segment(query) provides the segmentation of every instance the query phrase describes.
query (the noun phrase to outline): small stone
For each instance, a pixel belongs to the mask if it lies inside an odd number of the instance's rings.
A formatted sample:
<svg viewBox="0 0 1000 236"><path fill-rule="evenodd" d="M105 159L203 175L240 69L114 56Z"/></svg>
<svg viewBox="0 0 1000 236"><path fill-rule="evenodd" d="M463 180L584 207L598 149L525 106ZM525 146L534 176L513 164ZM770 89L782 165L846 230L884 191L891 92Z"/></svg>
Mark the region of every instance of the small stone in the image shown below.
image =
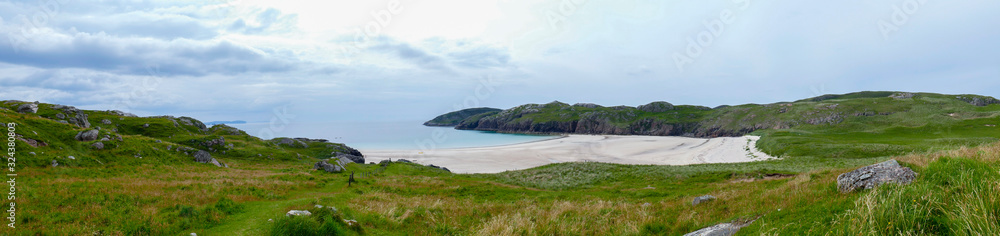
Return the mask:
<svg viewBox="0 0 1000 236"><path fill-rule="evenodd" d="M148 128L149 126L149 124L147 123L143 125L143 128Z"/></svg>
<svg viewBox="0 0 1000 236"><path fill-rule="evenodd" d="M708 202L706 201L711 201L716 199L717 198L711 195L703 195L705 196L700 196L695 198L692 203L692 206L695 206L701 203Z"/></svg>
<svg viewBox="0 0 1000 236"><path fill-rule="evenodd" d="M69 156L66 158L73 160L75 160L75 157L73 156Z"/></svg>
<svg viewBox="0 0 1000 236"><path fill-rule="evenodd" d="M53 167L57 167L59 164L56 160L52 160L51 162L51 166Z"/></svg>
<svg viewBox="0 0 1000 236"><path fill-rule="evenodd" d="M109 125L113 124L112 123L110 120L106 119L102 119L102 124Z"/></svg>
<svg viewBox="0 0 1000 236"><path fill-rule="evenodd" d="M29 152L30 155L36 155L36 153L34 152Z"/></svg>
<svg viewBox="0 0 1000 236"><path fill-rule="evenodd" d="M285 216L310 216L311 214L312 213L307 210L291 210L285 214L287 215Z"/></svg>
<svg viewBox="0 0 1000 236"><path fill-rule="evenodd" d="M104 148L104 144L101 142L96 142L92 144L92 146L94 149L101 150Z"/></svg>

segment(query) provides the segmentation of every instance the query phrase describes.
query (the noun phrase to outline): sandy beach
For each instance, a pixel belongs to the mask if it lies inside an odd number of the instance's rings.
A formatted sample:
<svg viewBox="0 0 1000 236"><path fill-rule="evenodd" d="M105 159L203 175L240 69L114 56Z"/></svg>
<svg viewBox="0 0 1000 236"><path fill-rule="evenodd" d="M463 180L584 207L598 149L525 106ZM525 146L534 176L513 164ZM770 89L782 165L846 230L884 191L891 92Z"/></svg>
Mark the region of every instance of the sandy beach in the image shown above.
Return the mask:
<svg viewBox="0 0 1000 236"><path fill-rule="evenodd" d="M588 161L610 163L631 164L680 165L711 163L730 163L766 160L774 158L753 148L759 137L754 136L714 138L709 139L661 136L574 135L569 135L558 138L533 142L501 146L426 150L394 150L360 149L368 162L377 162L391 158L392 160L405 159L421 164L448 167L453 173L495 173L511 170L527 169L552 163Z"/></svg>

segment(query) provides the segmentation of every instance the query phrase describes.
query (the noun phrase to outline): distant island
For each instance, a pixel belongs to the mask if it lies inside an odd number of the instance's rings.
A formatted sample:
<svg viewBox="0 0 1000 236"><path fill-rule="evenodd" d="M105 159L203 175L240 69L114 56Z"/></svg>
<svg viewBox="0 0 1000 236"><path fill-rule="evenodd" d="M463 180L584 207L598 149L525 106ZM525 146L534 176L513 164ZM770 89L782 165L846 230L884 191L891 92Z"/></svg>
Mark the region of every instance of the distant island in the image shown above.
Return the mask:
<svg viewBox="0 0 1000 236"><path fill-rule="evenodd" d="M210 125L225 124L245 124L248 122L241 120L236 120L232 121L213 121L205 123L207 125L212 126Z"/></svg>

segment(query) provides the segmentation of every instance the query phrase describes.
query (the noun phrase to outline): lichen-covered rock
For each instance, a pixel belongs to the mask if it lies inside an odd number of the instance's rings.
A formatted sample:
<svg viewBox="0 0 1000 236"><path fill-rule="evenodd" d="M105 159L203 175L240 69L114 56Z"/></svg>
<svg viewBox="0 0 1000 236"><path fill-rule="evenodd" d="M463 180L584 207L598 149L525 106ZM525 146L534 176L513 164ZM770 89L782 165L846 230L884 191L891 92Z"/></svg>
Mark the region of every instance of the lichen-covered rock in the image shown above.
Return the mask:
<svg viewBox="0 0 1000 236"><path fill-rule="evenodd" d="M22 104L17 108L17 112L22 113L30 113L32 114L37 113L38 109L38 105L34 103L28 103L26 104Z"/></svg>
<svg viewBox="0 0 1000 236"><path fill-rule="evenodd" d="M692 202L692 206L695 206L701 203L702 203L714 200L717 198L711 195L703 195L705 196L700 196L695 198Z"/></svg>
<svg viewBox="0 0 1000 236"><path fill-rule="evenodd" d="M95 130L88 130L79 132L75 137L76 140L81 141L87 142L88 141L93 141L97 139L99 134L99 130L93 129Z"/></svg>
<svg viewBox="0 0 1000 236"><path fill-rule="evenodd" d="M101 142L96 142L91 145L94 149L100 150L104 148L104 144Z"/></svg>
<svg viewBox="0 0 1000 236"><path fill-rule="evenodd" d="M285 215L290 217L293 216L310 216L311 214L312 213L307 210L291 210L285 214Z"/></svg>
<svg viewBox="0 0 1000 236"><path fill-rule="evenodd" d="M901 92L899 93L895 93L889 96L890 98L897 99L907 99L915 97L913 93Z"/></svg>
<svg viewBox="0 0 1000 236"><path fill-rule="evenodd" d="M914 180L917 174L909 168L901 166L895 159L884 162L864 167L839 175L837 179L838 188L841 193L847 193L861 189L870 189L885 183L889 183L908 184Z"/></svg>

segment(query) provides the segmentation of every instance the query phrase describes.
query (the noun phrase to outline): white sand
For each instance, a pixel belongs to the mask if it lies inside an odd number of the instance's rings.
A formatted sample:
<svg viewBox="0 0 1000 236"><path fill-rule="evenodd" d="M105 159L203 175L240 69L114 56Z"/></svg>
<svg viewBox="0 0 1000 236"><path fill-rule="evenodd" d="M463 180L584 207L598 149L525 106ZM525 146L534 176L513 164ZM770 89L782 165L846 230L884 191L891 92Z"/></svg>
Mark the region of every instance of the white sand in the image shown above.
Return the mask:
<svg viewBox="0 0 1000 236"><path fill-rule="evenodd" d="M518 144L488 147L424 150L360 150L369 162L377 162L390 158L394 161L400 159L405 159L426 165L432 164L449 168L453 173L495 173L511 170L527 169L553 163L590 161L596 162L628 164L683 165L707 163L732 163L765 160L774 158L753 148L759 137L755 136L715 138L709 139L678 137L652 136L580 135L569 135L561 138Z"/></svg>

